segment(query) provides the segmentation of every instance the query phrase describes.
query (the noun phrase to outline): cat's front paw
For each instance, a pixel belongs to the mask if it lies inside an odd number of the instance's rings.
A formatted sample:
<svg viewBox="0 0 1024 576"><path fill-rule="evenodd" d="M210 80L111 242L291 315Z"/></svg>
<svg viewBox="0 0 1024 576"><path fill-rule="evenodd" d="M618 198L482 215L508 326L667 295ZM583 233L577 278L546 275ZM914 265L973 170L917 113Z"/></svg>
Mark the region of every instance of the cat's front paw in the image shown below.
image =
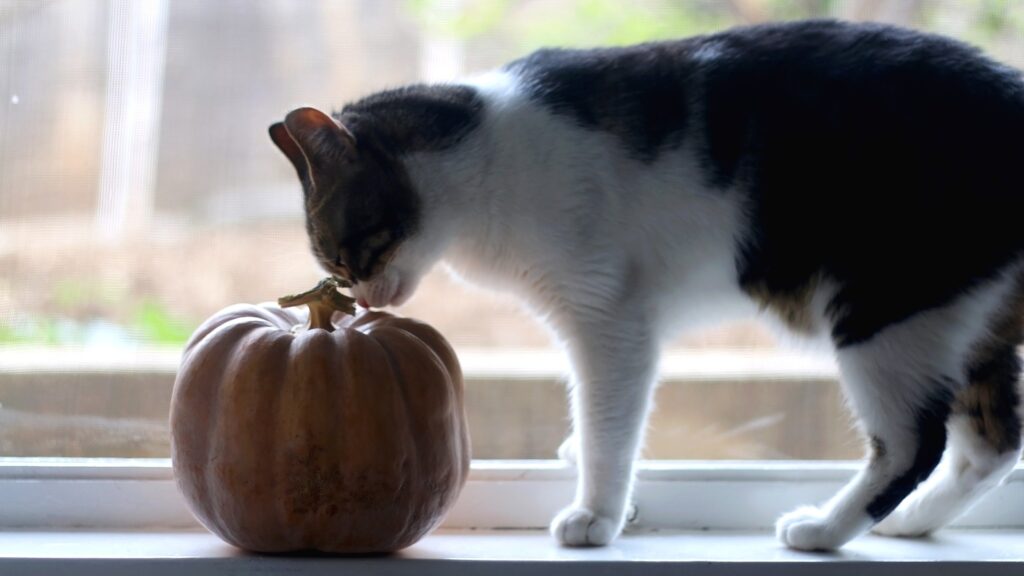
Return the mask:
<svg viewBox="0 0 1024 576"><path fill-rule="evenodd" d="M834 529L834 525L830 522L826 514L816 507L807 506L799 508L782 516L776 523L776 534L778 539L787 546L794 549L808 551L828 551L836 549L846 542L845 538Z"/></svg>
<svg viewBox="0 0 1024 576"><path fill-rule="evenodd" d="M573 547L596 546L604 546L611 542L622 530L623 520L597 514L586 508L571 505L556 516L551 525L551 532L560 544Z"/></svg>

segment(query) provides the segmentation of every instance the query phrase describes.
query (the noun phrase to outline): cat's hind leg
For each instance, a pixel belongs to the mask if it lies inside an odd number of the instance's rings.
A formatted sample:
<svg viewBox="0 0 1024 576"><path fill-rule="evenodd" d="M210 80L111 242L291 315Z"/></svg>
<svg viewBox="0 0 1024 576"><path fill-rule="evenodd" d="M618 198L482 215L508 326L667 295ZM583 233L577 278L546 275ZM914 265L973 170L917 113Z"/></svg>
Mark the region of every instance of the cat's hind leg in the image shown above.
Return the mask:
<svg viewBox="0 0 1024 576"><path fill-rule="evenodd" d="M577 457L579 440L575 433L571 433L561 444L557 450L557 455L559 459L573 466L577 465Z"/></svg>
<svg viewBox="0 0 1024 576"><path fill-rule="evenodd" d="M922 536L942 527L964 513L987 492L1001 483L1021 458L1021 415L1019 381L1021 361L1016 350L1016 337L995 349L984 347L974 358L968 374L970 384L957 395L949 425L949 446L937 471L891 514L872 530L877 533L896 536Z"/></svg>
<svg viewBox="0 0 1024 576"><path fill-rule="evenodd" d="M846 396L870 441L872 448L868 464L847 486L821 508L803 508L780 518L776 525L778 537L788 546L799 549L834 549L885 519L917 486L928 478L941 460L947 443L947 421L955 409L952 427L957 445L948 458L952 465L967 461L953 456L982 453L976 446L965 450L964 441L975 441L980 435L963 435L964 424L990 426L994 417L1001 423L993 429L994 435L1017 438L993 451L1001 454L971 470L987 480L977 482L980 492L1005 470L1015 456L1019 437L1019 419L1001 417L1006 406L1016 407L1017 400L1008 403L997 395L1006 395L1020 368L1014 348L1021 341L1020 319L1024 312L1024 298L1020 297L1019 268L979 286L945 306L922 311L901 322L888 325L865 339L839 346L836 355ZM937 486L953 486L940 478L933 481ZM854 315L849 314L837 321L837 326Z"/></svg>
<svg viewBox="0 0 1024 576"><path fill-rule="evenodd" d="M948 346L932 346L918 340L920 331L911 326L898 326L887 335L880 335L867 342L840 349L837 356L845 392L870 442L871 448L867 465L836 495L822 507L803 507L781 517L776 524L777 537L788 547L804 550L833 550L866 531L894 509L939 464L946 442L946 422L954 396L961 385L954 369L947 370L942 360L949 351Z"/></svg>
<svg viewBox="0 0 1024 576"><path fill-rule="evenodd" d="M904 393L888 394L883 391L887 377L898 380L889 384L896 389L905 386L893 373L883 370L881 374L860 374L851 378L867 380L854 385L872 388L852 401L870 439L872 448L867 466L823 507L804 507L781 517L776 525L777 536L786 546L803 550L833 550L866 531L896 507L937 465L944 449L946 436L945 424L952 396L952 385L943 383L936 386L933 393L926 395ZM933 377L921 374L915 377L926 381ZM844 378L851 379L848 369L843 371Z"/></svg>

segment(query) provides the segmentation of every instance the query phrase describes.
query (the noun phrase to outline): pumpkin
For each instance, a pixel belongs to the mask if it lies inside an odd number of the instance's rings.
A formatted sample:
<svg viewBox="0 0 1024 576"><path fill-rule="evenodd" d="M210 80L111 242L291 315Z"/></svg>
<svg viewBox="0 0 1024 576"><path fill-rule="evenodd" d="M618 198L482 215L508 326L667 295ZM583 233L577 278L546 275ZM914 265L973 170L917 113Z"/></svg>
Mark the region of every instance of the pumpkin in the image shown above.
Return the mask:
<svg viewBox="0 0 1024 576"><path fill-rule="evenodd" d="M376 311L353 312L351 299L338 292L339 281L328 279L308 293L282 299L282 305L309 304L309 313L268 304L228 306L198 327L187 344L174 387L170 419L175 480L195 517L227 543L260 553L311 550L335 553L389 552L411 545L438 525L453 504L466 479L470 457L460 365L451 347L437 331L421 322Z"/></svg>

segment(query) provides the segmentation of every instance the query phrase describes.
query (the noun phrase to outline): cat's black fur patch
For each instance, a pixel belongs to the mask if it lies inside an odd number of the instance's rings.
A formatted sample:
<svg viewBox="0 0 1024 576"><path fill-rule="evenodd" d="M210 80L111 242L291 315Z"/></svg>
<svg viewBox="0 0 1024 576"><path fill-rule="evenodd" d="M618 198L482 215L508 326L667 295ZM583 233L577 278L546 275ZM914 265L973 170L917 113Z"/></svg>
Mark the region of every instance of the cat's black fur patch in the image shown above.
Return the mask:
<svg viewBox="0 0 1024 576"><path fill-rule="evenodd" d="M947 303L998 272L1024 249L1024 183L1017 169L1024 155L1024 89L1019 72L986 59L976 50L954 40L881 25L816 21L738 29L699 40L714 45L717 57L704 60L701 75L706 112L702 119L709 184L745 191L751 231L742 239L737 263L741 285L758 293L784 295L802 290L817 273L839 289L830 303L834 340L839 347L860 343L889 325Z"/></svg>
<svg viewBox="0 0 1024 576"><path fill-rule="evenodd" d="M482 119L483 101L475 89L469 86L453 85L414 85L376 93L346 106L333 115L356 136L357 141L368 138L376 140L382 149L397 154L421 151L432 151L443 150L456 144L476 127Z"/></svg>
<svg viewBox="0 0 1024 576"><path fill-rule="evenodd" d="M626 47L581 50L544 49L509 64L506 69L519 77L532 97L558 114L566 115L585 128L608 132L617 137L632 156L646 162L654 161L663 149L678 146L682 141L688 124L694 67L685 56L692 41L679 41Z"/></svg>

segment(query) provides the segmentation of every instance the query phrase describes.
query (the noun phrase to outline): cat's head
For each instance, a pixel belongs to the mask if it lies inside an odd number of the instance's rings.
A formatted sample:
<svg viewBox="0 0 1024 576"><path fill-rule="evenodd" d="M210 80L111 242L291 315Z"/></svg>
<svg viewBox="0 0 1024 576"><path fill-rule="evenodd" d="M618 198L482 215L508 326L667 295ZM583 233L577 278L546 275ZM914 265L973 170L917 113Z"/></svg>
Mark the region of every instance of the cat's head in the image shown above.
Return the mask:
<svg viewBox="0 0 1024 576"><path fill-rule="evenodd" d="M312 108L300 108L289 113L284 121L270 126L271 139L293 164L303 187L307 230L313 253L324 269L354 282L353 293L363 306L400 305L411 296L426 269L432 262L421 233L421 202L404 168L398 160L370 138L360 141L344 126L325 114Z"/></svg>

